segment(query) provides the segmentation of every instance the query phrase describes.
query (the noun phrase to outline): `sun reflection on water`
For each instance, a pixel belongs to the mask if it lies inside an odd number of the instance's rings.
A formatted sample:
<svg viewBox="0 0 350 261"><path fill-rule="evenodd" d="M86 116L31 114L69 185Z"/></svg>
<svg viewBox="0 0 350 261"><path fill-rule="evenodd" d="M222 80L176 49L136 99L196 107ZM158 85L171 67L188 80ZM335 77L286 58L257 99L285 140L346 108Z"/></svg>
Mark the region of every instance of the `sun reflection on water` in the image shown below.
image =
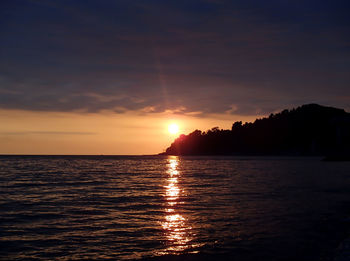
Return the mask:
<svg viewBox="0 0 350 261"><path fill-rule="evenodd" d="M190 243L192 240L191 233L192 227L188 225L188 220L180 213L176 207L180 203L179 199L183 190L181 190L178 183L179 182L180 172L178 171L178 167L179 161L177 156L173 156L168 158L167 167L168 167L167 172L168 176L167 180L167 184L164 186L165 190L164 196L166 200L167 206L165 210L165 215L164 220L161 224L167 239L166 243L167 247L163 252L158 254L180 253L180 252L193 247Z"/></svg>

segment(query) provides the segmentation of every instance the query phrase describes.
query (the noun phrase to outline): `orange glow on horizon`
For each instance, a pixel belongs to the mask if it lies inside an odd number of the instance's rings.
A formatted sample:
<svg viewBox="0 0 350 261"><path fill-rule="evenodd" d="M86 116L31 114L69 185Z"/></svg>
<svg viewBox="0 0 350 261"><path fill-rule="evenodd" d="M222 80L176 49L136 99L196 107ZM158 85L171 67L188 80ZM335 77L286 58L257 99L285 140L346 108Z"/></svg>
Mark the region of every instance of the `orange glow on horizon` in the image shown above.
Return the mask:
<svg viewBox="0 0 350 261"><path fill-rule="evenodd" d="M0 109L0 145L0 154L31 154L86 155L143 155L156 154L164 151L173 142L175 137L181 133L188 134L197 129L204 131L216 126L226 129L230 129L234 121L244 119L241 117L234 117L230 115L210 115L206 117L198 118L186 115L171 115L166 113L140 114L133 112L126 112L122 114L116 114L108 111L96 113L70 112L50 112L15 110L6 110ZM178 127L178 134L170 134L168 128L174 122Z"/></svg>

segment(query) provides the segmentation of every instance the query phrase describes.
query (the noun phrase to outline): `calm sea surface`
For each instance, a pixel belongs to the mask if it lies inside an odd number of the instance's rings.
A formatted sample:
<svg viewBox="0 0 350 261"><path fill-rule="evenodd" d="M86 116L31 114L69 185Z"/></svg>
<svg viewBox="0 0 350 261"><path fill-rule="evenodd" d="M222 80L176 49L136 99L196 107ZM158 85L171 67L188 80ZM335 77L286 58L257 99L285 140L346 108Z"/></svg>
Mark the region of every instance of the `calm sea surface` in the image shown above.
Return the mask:
<svg viewBox="0 0 350 261"><path fill-rule="evenodd" d="M165 260L166 255L178 255L179 260L188 257L202 259L263 260L330 260L339 242L344 235L349 212L350 190L350 162L323 162L318 158L269 158L247 157L169 157L79 156L0 156L0 260L126 260L157 257Z"/></svg>

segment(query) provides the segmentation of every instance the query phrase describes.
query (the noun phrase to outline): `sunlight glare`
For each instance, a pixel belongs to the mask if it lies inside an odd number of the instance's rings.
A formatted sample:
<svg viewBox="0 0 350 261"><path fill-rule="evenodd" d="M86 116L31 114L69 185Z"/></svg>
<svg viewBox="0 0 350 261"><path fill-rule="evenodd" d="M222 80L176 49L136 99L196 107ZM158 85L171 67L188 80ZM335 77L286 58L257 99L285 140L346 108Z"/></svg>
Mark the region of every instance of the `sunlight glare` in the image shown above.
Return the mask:
<svg viewBox="0 0 350 261"><path fill-rule="evenodd" d="M157 253L160 255L179 253L195 246L189 243L192 241L192 232L191 234L192 227L188 225L188 221L178 210L177 205L182 204L179 200L181 196L182 192L184 192L179 183L181 178L181 174L178 168L179 166L179 158L175 156L170 156L167 161L167 172L168 176L166 180L166 184L164 185L165 191L164 195L168 206L165 209L165 220L161 224L164 231L167 239L167 243L168 247L163 251ZM169 133L170 131L170 125L169 127Z"/></svg>
<svg viewBox="0 0 350 261"><path fill-rule="evenodd" d="M177 124L173 123L169 125L168 128L169 133L173 134L177 134L179 131L179 126Z"/></svg>

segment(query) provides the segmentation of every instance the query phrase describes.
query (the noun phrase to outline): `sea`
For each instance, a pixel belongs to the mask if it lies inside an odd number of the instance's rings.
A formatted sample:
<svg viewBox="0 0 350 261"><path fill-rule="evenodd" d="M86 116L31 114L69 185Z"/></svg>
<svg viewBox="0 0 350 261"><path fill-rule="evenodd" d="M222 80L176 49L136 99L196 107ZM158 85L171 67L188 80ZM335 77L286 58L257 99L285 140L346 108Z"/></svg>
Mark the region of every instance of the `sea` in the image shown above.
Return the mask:
<svg viewBox="0 0 350 261"><path fill-rule="evenodd" d="M350 162L324 162L321 158L303 157L164 156L4 156L0 157L0 260L222 260L251 261L267 260L294 261L333 260L337 254L338 246L349 236L350 208Z"/></svg>

